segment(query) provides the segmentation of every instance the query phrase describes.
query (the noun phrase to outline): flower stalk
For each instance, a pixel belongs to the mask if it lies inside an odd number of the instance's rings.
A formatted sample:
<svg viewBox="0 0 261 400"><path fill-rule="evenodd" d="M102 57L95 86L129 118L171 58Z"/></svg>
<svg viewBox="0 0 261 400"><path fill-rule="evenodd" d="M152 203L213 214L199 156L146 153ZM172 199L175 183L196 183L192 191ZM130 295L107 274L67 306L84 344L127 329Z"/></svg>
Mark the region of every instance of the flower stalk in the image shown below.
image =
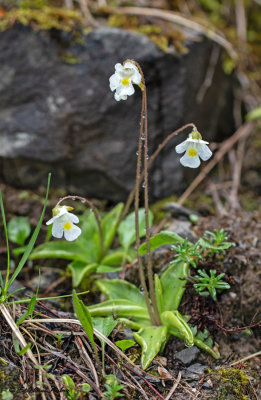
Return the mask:
<svg viewBox="0 0 261 400"><path fill-rule="evenodd" d="M144 295L148 311L153 325L161 325L161 322L158 309L155 292L151 257L150 246L149 208L148 179L148 127L147 104L147 100L146 85L142 69L136 61L126 60L122 65L133 63L138 69L141 76L141 81L139 85L142 92L142 101L141 116L139 138L138 144L136 177L135 198L135 217L136 239L136 249L139 268L139 273L142 286L144 290ZM147 252L147 270L149 286L149 294L147 288L144 271L142 260L138 250L140 245L139 224L139 196L141 172L142 155L143 153L144 179L144 197L145 219L146 240Z"/></svg>
<svg viewBox="0 0 261 400"><path fill-rule="evenodd" d="M169 141L173 137L188 127L192 127L192 131L184 142L176 146L176 153L185 153L180 161L183 166L193 168L197 168L200 164L200 158L204 161L211 157L212 153L207 146L208 142L203 141L201 136L194 124L187 124L170 134L162 143L154 153L148 162L148 125L146 85L142 69L136 61L127 59L122 65L118 63L115 66L115 72L110 78L110 90L115 91L114 95L115 101L125 100L135 92L134 85L138 85L142 92L142 100L140 130L139 135L137 156L136 179L135 187L130 194L118 223L125 217L134 198L135 212L136 246L136 250L141 284L144 290L144 296L152 325L161 326L161 320L158 308L155 290L152 264L150 246L149 207L148 174L149 168L156 157ZM146 232L147 272L148 277L149 291L146 284L145 273L141 257L138 250L140 245L139 218L139 192L142 179L144 179L144 184L142 185L144 189L145 227ZM143 171L141 171L142 157L143 153Z"/></svg>
<svg viewBox="0 0 261 400"><path fill-rule="evenodd" d="M139 136L138 145L137 158L136 175L135 198L134 200L135 216L136 244L136 251L138 263L140 281L142 286L145 300L148 311L152 324L155 324L156 322L154 315L154 311L151 305L150 299L146 282L144 270L141 256L138 251L140 246L139 223L139 186L138 182L140 181L141 168L142 154L142 148L144 124L144 120L145 102L146 98L142 94L142 101L141 116ZM142 79L144 80L142 73ZM142 72L139 66L140 71Z"/></svg>

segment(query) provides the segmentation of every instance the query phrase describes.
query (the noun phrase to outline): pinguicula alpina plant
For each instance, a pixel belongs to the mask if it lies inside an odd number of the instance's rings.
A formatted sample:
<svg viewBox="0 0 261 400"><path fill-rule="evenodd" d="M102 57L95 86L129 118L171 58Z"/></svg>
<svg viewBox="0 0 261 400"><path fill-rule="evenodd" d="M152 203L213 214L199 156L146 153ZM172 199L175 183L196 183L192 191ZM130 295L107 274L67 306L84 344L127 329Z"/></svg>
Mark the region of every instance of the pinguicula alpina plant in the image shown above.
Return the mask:
<svg viewBox="0 0 261 400"><path fill-rule="evenodd" d="M88 330L92 329L91 317L117 315L117 319L132 328L135 340L139 343L142 349L141 364L146 369L157 353L162 349L171 334L183 340L187 346L197 345L216 358L220 357L195 331L188 323L189 316L182 316L178 310L185 288L186 280L189 276L189 267L192 261L187 257L179 258L159 276L153 273L151 251L165 244L184 243L184 239L172 232L162 231L151 238L150 231L152 215L149 209L148 172L150 166L159 153L172 138L187 128L191 129L188 138L176 147L177 153L186 153L180 160L182 165L193 168L200 166L200 158L204 161L210 158L212 154L193 122L185 125L169 135L149 159L148 154L148 132L146 83L140 65L132 60L127 60L122 64L116 64L114 73L110 78L110 86L116 101L125 100L135 92L134 84L140 88L142 95L141 115L137 155L136 184L124 207L120 204L104 217L100 218L99 213L89 200L78 196L67 196L59 200L53 210L53 217L46 224L52 224L52 235L59 239L64 235L66 241L45 243L35 250L31 258L58 257L72 259L69 265L74 277L74 286L78 286L84 275L93 272L108 272L108 267L134 260L130 246L134 241L140 281L140 288L122 279L97 279L96 283L99 289L107 296L108 300L87 308L74 292L74 305L77 304L76 313L80 320L83 314L88 319ZM79 221L78 217L70 212L72 207L59 205L67 199L78 200L88 205L92 211L82 229L76 225ZM109 250L117 232L122 249ZM140 186L144 189L144 209L140 209ZM134 199L134 213L127 214ZM141 238L145 234L145 242L141 245ZM65 243L75 241L75 243Z"/></svg>
<svg viewBox="0 0 261 400"><path fill-rule="evenodd" d="M134 331L134 338L142 346L141 365L146 369L155 356L164 346L170 335L174 335L184 340L188 347L195 345L209 352L213 357L218 358L218 354L196 335L194 335L192 329L187 322L188 318L181 315L178 308L185 289L185 284L189 269L189 262L182 260L169 267L160 277L153 273L151 254L151 250L167 243L182 243L184 240L173 232L162 231L153 237L150 236L148 183L148 169L155 158L172 137L189 127L193 129L188 138L175 148L178 153L186 152L180 161L183 165L194 168L200 165L200 159L205 160L211 157L211 153L194 124L188 124L169 135L149 160L148 153L148 132L146 83L141 67L136 61L127 60L122 64L116 64L114 73L110 78L110 89L115 92L116 101L125 100L134 93L133 83L138 85L142 93L142 101L140 127L137 155L136 180L135 188L131 193L121 216L125 215L134 197L136 237L136 254L140 279L141 289L127 281L118 279L101 279L96 281L98 288L109 298L105 302L88 307L91 316L105 316L115 313L120 321L131 327ZM139 208L140 202L139 193L142 180L143 181L145 218L145 243L141 245L140 240ZM146 253L146 258L141 256Z"/></svg>
<svg viewBox="0 0 261 400"><path fill-rule="evenodd" d="M125 207L121 203L102 219L93 205L89 200L78 196L67 196L59 201L53 211L53 218L46 223L53 224L52 233L54 237L60 238L64 235L66 241L45 243L34 251L32 258L55 257L69 258L73 261L69 265L74 277L74 286L78 285L85 274L96 271L101 272L108 272L105 268L134 259L133 254L130 258L130 246L135 240L135 248L141 288L121 279L98 279L96 283L98 287L109 299L105 302L87 307L82 302L77 300L77 296L74 292L74 302L77 306L76 314L81 321L81 315L88 315L89 329L92 325L90 318L117 314L117 320L130 326L134 331L134 338L142 347L141 365L146 369L155 356L164 346L170 335L174 335L185 341L186 346L196 345L213 355L217 359L219 355L195 334L187 322L188 318L181 315L178 308L184 292L186 279L189 275L189 259L181 259L169 267L160 277L153 273L151 254L152 250L164 244L183 243L184 239L172 232L163 231L151 238L150 233L150 228L152 221L151 213L149 209L148 178L148 170L152 163L159 153L174 136L188 128L192 129L187 139L175 148L178 153L186 153L181 159L182 165L194 168L200 165L200 159L207 160L212 154L193 122L185 125L169 135L149 159L148 154L148 139L147 96L145 79L140 65L132 60L126 60L122 65L118 63L115 67L115 72L110 78L110 89L115 92L114 96L116 101L125 100L135 92L134 84L140 88L142 95L141 115L137 155L136 184L127 201ZM82 225L82 236L80 227L74 225L79 222L78 217L71 213L72 207L59 205L66 199L79 200L88 205L92 212L89 216L86 225ZM122 249L109 250L117 231ZM140 209L140 189L142 180L144 192L144 209ZM127 215L128 211L134 199L134 213ZM145 243L141 244L140 238L145 235ZM75 243L65 243L77 239ZM91 240L91 245L87 242ZM146 253L146 258L142 257Z"/></svg>

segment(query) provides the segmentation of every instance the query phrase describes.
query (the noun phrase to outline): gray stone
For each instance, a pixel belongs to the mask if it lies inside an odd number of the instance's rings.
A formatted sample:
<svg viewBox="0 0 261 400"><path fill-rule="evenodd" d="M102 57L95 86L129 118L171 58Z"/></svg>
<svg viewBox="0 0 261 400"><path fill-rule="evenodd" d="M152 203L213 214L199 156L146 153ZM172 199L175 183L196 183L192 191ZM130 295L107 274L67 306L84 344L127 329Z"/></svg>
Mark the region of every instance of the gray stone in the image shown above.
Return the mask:
<svg viewBox="0 0 261 400"><path fill-rule="evenodd" d="M7 183L26 188L46 184L47 172L52 171L52 187L65 187L68 192L118 201L125 198L135 182L135 168L141 97L139 90L125 102L115 102L107 81L114 71L114 64L131 57L140 63L145 73L148 93L149 134L150 138L149 155L168 134L188 122L194 122L207 140L231 133L233 128L232 110L231 81L222 71L221 60L217 63L212 84L201 103L196 102L197 94L204 81L209 64L209 56L214 46L213 42L198 36L196 41L187 42L189 53L184 55L164 53L144 35L113 28L98 28L82 38L82 42L75 43L71 35L61 31L35 32L30 28L16 25L11 29L0 33L0 72L0 175ZM164 150L152 167L150 191L151 197L158 198L184 189L197 172L182 168L173 147L186 138L184 133ZM79 60L74 65L63 61L67 53Z"/></svg>
<svg viewBox="0 0 261 400"><path fill-rule="evenodd" d="M199 353L199 349L195 346L193 346L193 347L185 349L175 354L175 358L183 362L183 364L188 365L192 363L196 358Z"/></svg>
<svg viewBox="0 0 261 400"><path fill-rule="evenodd" d="M165 209L171 213L172 217L179 218L186 217L186 219L190 219L188 218L192 215L200 216L200 214L179 204L174 202L171 202L166 204Z"/></svg>
<svg viewBox="0 0 261 400"><path fill-rule="evenodd" d="M187 221L184 221L175 219L175 220L172 221L168 228L169 231L172 231L176 233L186 240L186 237L189 241L194 242L197 240L197 236L196 235L193 231L191 222Z"/></svg>
<svg viewBox="0 0 261 400"><path fill-rule="evenodd" d="M204 374L204 372L207 368L207 366L199 363L195 363L195 364L190 365L185 372L183 376L183 377L191 379L199 378L200 376Z"/></svg>

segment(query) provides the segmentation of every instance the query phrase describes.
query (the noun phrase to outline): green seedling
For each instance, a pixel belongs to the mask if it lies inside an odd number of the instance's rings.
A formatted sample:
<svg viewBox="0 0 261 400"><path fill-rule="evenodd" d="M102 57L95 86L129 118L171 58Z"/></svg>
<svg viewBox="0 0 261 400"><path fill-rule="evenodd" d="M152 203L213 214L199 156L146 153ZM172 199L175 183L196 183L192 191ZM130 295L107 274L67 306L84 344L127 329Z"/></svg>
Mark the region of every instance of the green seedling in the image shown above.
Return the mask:
<svg viewBox="0 0 261 400"><path fill-rule="evenodd" d="M107 375L105 379L106 379L105 387L107 390L103 394L104 398L103 396L102 400L113 400L120 397L124 397L124 395L119 392L124 388L124 385L120 384L119 383L115 375Z"/></svg>
<svg viewBox="0 0 261 400"><path fill-rule="evenodd" d="M193 277L197 282L200 282L193 285L196 290L199 294L203 296L207 296L210 294L214 301L216 301L216 299L217 291L226 290L230 288L230 285L226 282L221 279L226 275L222 273L216 276L216 270L210 270L210 275L208 275L206 271L198 269L200 270L196 271L200 274Z"/></svg>
<svg viewBox="0 0 261 400"><path fill-rule="evenodd" d="M5 390L4 389L1 393L1 399L4 400L12 400L14 398L12 393L11 393L9 389Z"/></svg>
<svg viewBox="0 0 261 400"><path fill-rule="evenodd" d="M75 400L79 399L82 395L89 392L91 388L89 384L85 383L83 383L83 384L76 388L76 386L72 378L68 375L67 374L63 374L62 376L62 380L65 386L65 395L67 400Z"/></svg>
<svg viewBox="0 0 261 400"><path fill-rule="evenodd" d="M199 239L198 243L202 248L207 249L208 255L212 256L220 252L222 253L230 247L235 245L235 243L227 241L228 237L227 238L227 233L222 229L218 230L214 228L214 232L206 231L205 230L204 236L200 239Z"/></svg>
<svg viewBox="0 0 261 400"><path fill-rule="evenodd" d="M178 253L174 256L174 260L170 263L173 264L181 262L185 262L192 266L192 267L196 268L197 265L199 260L202 260L202 249L198 246L198 242L194 245L189 242L187 238L181 243L179 244L170 248Z"/></svg>

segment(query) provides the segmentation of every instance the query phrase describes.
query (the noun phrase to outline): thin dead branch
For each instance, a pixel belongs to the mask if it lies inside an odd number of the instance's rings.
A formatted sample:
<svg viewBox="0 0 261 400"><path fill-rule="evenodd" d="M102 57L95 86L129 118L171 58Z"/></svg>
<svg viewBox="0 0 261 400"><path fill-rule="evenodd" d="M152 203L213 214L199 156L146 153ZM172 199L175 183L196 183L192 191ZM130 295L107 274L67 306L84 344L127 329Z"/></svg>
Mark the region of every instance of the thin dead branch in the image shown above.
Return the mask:
<svg viewBox="0 0 261 400"><path fill-rule="evenodd" d="M166 400L170 400L175 391L179 384L181 379L181 372L179 371L177 379L172 388L165 399Z"/></svg>

